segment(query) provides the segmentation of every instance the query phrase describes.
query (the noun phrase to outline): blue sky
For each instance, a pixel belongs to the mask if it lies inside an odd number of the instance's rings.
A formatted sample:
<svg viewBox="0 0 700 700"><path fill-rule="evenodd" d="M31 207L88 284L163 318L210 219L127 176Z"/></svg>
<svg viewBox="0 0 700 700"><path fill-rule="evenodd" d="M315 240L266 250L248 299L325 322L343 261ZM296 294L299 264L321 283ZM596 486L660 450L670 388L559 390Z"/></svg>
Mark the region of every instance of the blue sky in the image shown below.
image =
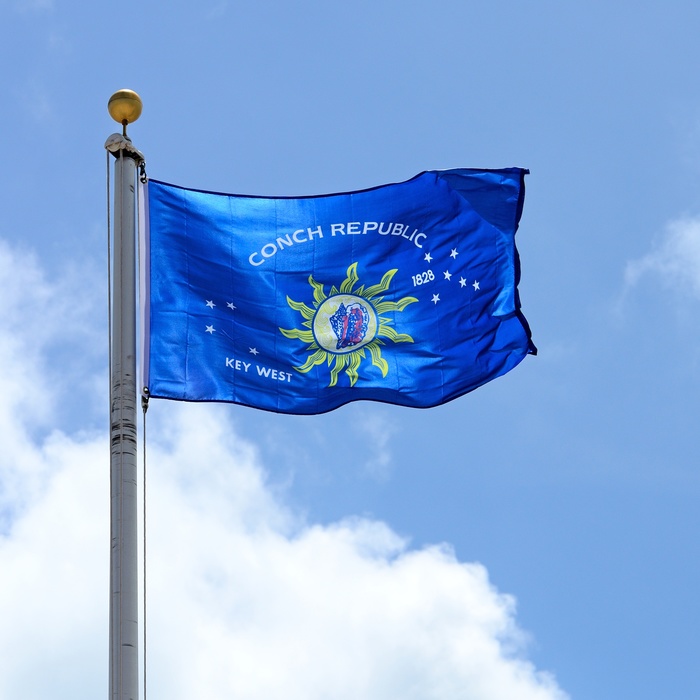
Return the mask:
<svg viewBox="0 0 700 700"><path fill-rule="evenodd" d="M427 168L522 166L531 170L518 240L523 270L520 294L539 352L506 376L448 405L427 411L359 403L319 417L276 416L232 406L186 406L154 401L149 413L149 697L171 697L414 698L651 700L700 697L697 628L700 583L697 419L700 366L700 92L697 78L700 7L690 2L356 2L169 3L167 10L139 3L73 5L57 0L5 0L0 6L4 74L0 230L0 431L5 446L0 461L0 696L86 698L107 690L108 491L104 140L116 129L105 108L111 92L126 86L141 93L145 112L129 131L155 179L208 190L273 196L344 191L404 180Z"/></svg>

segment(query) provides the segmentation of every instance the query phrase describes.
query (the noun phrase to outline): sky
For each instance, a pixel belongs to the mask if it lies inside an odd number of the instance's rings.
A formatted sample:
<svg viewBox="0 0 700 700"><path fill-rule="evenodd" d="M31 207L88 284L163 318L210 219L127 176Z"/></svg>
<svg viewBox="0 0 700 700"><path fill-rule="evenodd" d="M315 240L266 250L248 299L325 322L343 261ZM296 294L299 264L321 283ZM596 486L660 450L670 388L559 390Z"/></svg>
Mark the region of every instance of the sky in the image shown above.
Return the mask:
<svg viewBox="0 0 700 700"><path fill-rule="evenodd" d="M282 416L229 405L189 405L153 400L148 413L148 698L334 699L607 700L699 697L700 529L697 423L700 380L700 95L700 6L687 0L592 2L358 1L345 5L312 1L82 4L54 0L1 0L3 167L0 173L0 589L0 698L78 700L108 693L109 481L105 139L119 129L106 112L109 96L121 87L137 90L144 102L143 115L128 129L153 178L203 190L264 195L300 195L353 190L407 179L428 168L520 166L531 170L517 242L522 264L521 301L539 352L506 375L447 405L425 411L360 402L317 417Z"/></svg>

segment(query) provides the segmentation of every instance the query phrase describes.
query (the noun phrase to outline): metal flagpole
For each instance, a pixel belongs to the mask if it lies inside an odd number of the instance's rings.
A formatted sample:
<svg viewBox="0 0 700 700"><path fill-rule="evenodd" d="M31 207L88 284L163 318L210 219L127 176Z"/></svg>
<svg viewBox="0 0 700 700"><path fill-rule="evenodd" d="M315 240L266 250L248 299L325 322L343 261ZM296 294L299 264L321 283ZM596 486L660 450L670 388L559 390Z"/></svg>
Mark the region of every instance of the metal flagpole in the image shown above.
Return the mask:
<svg viewBox="0 0 700 700"><path fill-rule="evenodd" d="M126 135L126 126L140 116L142 104L139 96L131 90L121 90L111 96L108 109L112 117L123 125L123 135L115 134L108 139L106 146L115 156L112 299L110 414L111 457L110 464L111 486L110 642L109 700L138 700L138 586L137 555L137 429L136 332L136 169L143 159Z"/></svg>

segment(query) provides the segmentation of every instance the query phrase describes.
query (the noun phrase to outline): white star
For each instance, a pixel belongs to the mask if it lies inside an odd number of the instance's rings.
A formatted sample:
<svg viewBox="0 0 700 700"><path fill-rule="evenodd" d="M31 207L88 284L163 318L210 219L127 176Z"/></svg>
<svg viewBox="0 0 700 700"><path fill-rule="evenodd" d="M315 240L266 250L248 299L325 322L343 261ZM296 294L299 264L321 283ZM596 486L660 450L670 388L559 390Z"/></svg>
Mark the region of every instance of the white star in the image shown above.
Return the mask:
<svg viewBox="0 0 700 700"><path fill-rule="evenodd" d="M449 281L450 280L452 275L451 274L449 271L446 271L442 274L444 274L445 279Z"/></svg>
<svg viewBox="0 0 700 700"><path fill-rule="evenodd" d="M236 307L232 302L228 302L226 306L232 310L235 310L236 308Z"/></svg>
<svg viewBox="0 0 700 700"><path fill-rule="evenodd" d="M450 254L450 258L451 256L454 260L457 257L458 253L459 252L455 249L452 249Z"/></svg>
<svg viewBox="0 0 700 700"><path fill-rule="evenodd" d="M429 252L425 254L424 259L426 261L430 263L432 261L432 257Z"/></svg>
<svg viewBox="0 0 700 700"><path fill-rule="evenodd" d="M460 285L461 288L465 287L467 283L465 278L461 277L459 281Z"/></svg>
<svg viewBox="0 0 700 700"><path fill-rule="evenodd" d="M440 300L439 294L434 294L432 298L432 302L435 304L437 304Z"/></svg>
<svg viewBox="0 0 700 700"><path fill-rule="evenodd" d="M254 355L260 354L259 353L259 351L255 348L249 348L249 352Z"/></svg>
<svg viewBox="0 0 700 700"><path fill-rule="evenodd" d="M477 281L475 281L472 286L473 286L474 290L476 291L480 289L479 282Z"/></svg>
<svg viewBox="0 0 700 700"><path fill-rule="evenodd" d="M206 330L205 332L212 334L216 331L212 325L208 325L207 327L206 325Z"/></svg>
<svg viewBox="0 0 700 700"><path fill-rule="evenodd" d="M214 304L213 300L207 300L206 303L207 306L212 309L215 307L215 302Z"/></svg>

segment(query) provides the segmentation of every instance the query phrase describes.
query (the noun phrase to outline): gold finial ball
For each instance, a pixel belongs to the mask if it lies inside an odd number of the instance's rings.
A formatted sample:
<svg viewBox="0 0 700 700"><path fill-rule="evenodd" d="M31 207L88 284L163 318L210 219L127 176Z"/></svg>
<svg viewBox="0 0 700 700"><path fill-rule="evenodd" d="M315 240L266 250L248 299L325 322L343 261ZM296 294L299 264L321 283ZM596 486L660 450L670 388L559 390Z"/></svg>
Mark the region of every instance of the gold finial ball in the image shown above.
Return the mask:
<svg viewBox="0 0 700 700"><path fill-rule="evenodd" d="M114 120L123 125L136 121L142 113L142 101L139 95L134 91L127 89L122 89L114 93L110 98L108 104L108 109L111 116Z"/></svg>

